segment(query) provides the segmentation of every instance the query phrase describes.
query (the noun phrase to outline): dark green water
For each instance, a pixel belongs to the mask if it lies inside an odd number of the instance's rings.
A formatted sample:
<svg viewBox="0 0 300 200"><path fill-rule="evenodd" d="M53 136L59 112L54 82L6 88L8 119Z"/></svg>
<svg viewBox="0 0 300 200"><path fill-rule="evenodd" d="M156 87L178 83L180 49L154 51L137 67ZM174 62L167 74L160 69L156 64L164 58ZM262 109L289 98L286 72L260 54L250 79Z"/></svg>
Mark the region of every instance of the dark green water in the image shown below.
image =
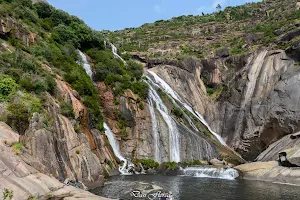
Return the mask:
<svg viewBox="0 0 300 200"><path fill-rule="evenodd" d="M244 180L228 180L182 176L144 175L139 175L135 176L118 176L110 178L105 185L104 188L99 188L92 191L94 194L116 199L149 199L147 198L139 198L128 195L124 197L124 194L136 190L136 188L141 182L159 186L164 190L173 192L175 200L280 200L300 200L300 187L288 185L277 184L265 182Z"/></svg>

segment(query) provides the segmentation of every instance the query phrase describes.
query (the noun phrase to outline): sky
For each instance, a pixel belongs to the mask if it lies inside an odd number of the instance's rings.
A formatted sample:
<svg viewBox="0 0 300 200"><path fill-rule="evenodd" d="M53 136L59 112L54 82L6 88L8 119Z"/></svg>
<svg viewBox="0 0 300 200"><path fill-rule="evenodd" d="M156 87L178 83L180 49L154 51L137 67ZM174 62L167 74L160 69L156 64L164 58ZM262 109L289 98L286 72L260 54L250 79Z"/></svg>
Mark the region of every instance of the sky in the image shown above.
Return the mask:
<svg viewBox="0 0 300 200"><path fill-rule="evenodd" d="M77 16L92 28L100 31L103 30L108 30L113 31L128 28L138 27L146 23L152 23L158 20L171 18L183 15L200 15L203 13L210 13L216 11L216 7L219 3L224 8L229 5L234 6L243 4L247 2L253 2L259 0L113 0L47 0L50 4L71 14Z"/></svg>

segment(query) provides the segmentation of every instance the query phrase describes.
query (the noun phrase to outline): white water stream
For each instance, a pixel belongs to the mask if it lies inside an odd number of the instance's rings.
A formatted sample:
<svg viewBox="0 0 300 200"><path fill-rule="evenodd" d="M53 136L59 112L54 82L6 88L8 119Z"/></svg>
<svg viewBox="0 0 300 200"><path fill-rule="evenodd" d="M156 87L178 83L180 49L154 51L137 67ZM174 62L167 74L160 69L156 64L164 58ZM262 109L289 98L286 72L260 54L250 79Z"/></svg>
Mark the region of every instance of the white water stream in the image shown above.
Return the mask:
<svg viewBox="0 0 300 200"><path fill-rule="evenodd" d="M154 145L155 151L155 155L154 153L155 159L158 163L161 163L160 148L158 128L157 121L155 113L155 110L153 105L152 100L148 100L148 103L151 116L152 126L152 130L153 138L155 146Z"/></svg>
<svg viewBox="0 0 300 200"><path fill-rule="evenodd" d="M78 50L80 56L82 60L83 61L82 66L85 70L86 72L90 77L91 79L93 74L93 73L91 69L90 63L89 63L87 58L84 53Z"/></svg>
<svg viewBox="0 0 300 200"><path fill-rule="evenodd" d="M209 131L213 134L222 145L227 146L226 143L221 136L214 132L205 120L202 115L195 111L194 110L193 108L181 100L180 96L162 79L154 72L149 70L148 71L152 76L155 79L153 80L149 77L147 78L151 81L157 86L162 89L168 94L175 100L182 104L184 108L185 108L207 127Z"/></svg>
<svg viewBox="0 0 300 200"><path fill-rule="evenodd" d="M222 168L218 168L200 167L188 167L186 168L181 170L183 175L187 176L200 177L218 178L221 179L233 180L239 176L239 175L238 171L232 168L226 168L228 169Z"/></svg>
<svg viewBox="0 0 300 200"><path fill-rule="evenodd" d="M158 94L157 93L152 87L153 86L149 85L149 95L150 101L152 100L156 103L156 107L157 109L160 113L166 123L168 127L169 133L169 149L170 161L179 162L180 162L180 143L179 132L177 128L177 126L175 122L169 114L167 107L165 105ZM154 145L157 146L158 146L158 144ZM158 140L154 141L157 142L157 141Z"/></svg>

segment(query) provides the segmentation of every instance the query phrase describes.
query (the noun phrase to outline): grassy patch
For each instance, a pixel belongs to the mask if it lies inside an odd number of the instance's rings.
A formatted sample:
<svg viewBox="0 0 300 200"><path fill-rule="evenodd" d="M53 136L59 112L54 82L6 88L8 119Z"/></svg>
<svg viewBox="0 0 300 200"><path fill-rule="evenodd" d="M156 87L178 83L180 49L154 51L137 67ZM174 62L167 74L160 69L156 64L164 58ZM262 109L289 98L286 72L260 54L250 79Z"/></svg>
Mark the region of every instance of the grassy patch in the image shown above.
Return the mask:
<svg viewBox="0 0 300 200"><path fill-rule="evenodd" d="M13 152L17 153L15 154L20 154L22 150L24 147L23 143L19 142L15 143L12 145L12 147Z"/></svg>

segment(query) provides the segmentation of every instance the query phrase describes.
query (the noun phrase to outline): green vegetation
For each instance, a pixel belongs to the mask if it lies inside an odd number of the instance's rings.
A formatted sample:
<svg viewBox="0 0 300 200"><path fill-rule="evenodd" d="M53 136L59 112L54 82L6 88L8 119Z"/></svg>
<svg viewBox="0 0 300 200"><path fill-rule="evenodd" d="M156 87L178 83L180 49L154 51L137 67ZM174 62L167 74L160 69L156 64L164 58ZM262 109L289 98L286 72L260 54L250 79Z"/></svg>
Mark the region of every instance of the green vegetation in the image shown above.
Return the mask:
<svg viewBox="0 0 300 200"><path fill-rule="evenodd" d="M16 37L13 31L2 38L17 49L13 52L0 53L0 73L1 77L0 88L0 101L10 101L12 96L18 89L30 94L34 93L36 98L43 98L43 92L54 94L56 86L56 81L49 71L42 65L47 65L56 73L62 77L79 93L90 114L93 128L98 128L101 132L103 129L103 117L100 111L100 104L97 92L92 81L81 66L77 62L79 59L77 48L84 50L95 48L99 50L104 50L104 41L102 35L98 32L91 29L81 20L61 10L58 10L46 3L38 3L33 5L31 0L0 0L0 9L5 12L0 12L0 16L6 17L7 14L22 24L25 29L26 36L31 32L40 36L35 38L35 44L28 46ZM69 117L74 117L68 106L63 106L62 113ZM20 107L22 105L14 105ZM33 112L29 111L30 115Z"/></svg>
<svg viewBox="0 0 300 200"><path fill-rule="evenodd" d="M0 73L0 101L3 100L7 99L9 96L13 94L17 90L18 86L14 80L10 77L5 75L1 75Z"/></svg>
<svg viewBox="0 0 300 200"><path fill-rule="evenodd" d="M28 200L36 200L38 199L34 196L30 196L30 197L26 199Z"/></svg>
<svg viewBox="0 0 300 200"><path fill-rule="evenodd" d="M159 167L159 163L151 159L135 159L134 158L133 163L138 166L138 162L139 164L140 162L145 170L152 169L157 169Z"/></svg>
<svg viewBox="0 0 300 200"><path fill-rule="evenodd" d="M109 166L112 170L114 166L114 165L112 161L110 160L106 160L106 162Z"/></svg>
<svg viewBox="0 0 300 200"><path fill-rule="evenodd" d="M22 150L24 147L23 143L17 142L18 143L14 143L12 146L12 150L17 154L20 154Z"/></svg>
<svg viewBox="0 0 300 200"><path fill-rule="evenodd" d="M208 95L212 95L215 91L215 89L213 88L208 87L206 88L207 92Z"/></svg>
<svg viewBox="0 0 300 200"><path fill-rule="evenodd" d="M12 199L14 195L13 196L13 191L8 189L4 188L2 195L3 193L3 200L12 200Z"/></svg>
<svg viewBox="0 0 300 200"><path fill-rule="evenodd" d="M75 118L75 116L72 104L67 102L64 102L64 101L60 103L60 113L65 116L71 118Z"/></svg>
<svg viewBox="0 0 300 200"><path fill-rule="evenodd" d="M95 64L95 75L96 81L104 81L106 85L111 86L113 92L116 97L121 95L128 89L132 90L134 93L139 95L142 99L146 99L148 94L148 85L142 81L143 66L131 60L128 61L126 65L120 60L115 58L111 52L106 50L101 50L93 48L87 51L87 53L93 60Z"/></svg>
<svg viewBox="0 0 300 200"><path fill-rule="evenodd" d="M173 171L177 169L178 169L178 163L174 162L168 162L164 163L165 167L169 170L173 170Z"/></svg>
<svg viewBox="0 0 300 200"><path fill-rule="evenodd" d="M141 103L143 102L139 103L139 109L144 110L144 108L145 108L143 103Z"/></svg>
<svg viewBox="0 0 300 200"><path fill-rule="evenodd" d="M183 118L184 114L182 110L176 106L173 106L172 111L173 114L178 118Z"/></svg>

